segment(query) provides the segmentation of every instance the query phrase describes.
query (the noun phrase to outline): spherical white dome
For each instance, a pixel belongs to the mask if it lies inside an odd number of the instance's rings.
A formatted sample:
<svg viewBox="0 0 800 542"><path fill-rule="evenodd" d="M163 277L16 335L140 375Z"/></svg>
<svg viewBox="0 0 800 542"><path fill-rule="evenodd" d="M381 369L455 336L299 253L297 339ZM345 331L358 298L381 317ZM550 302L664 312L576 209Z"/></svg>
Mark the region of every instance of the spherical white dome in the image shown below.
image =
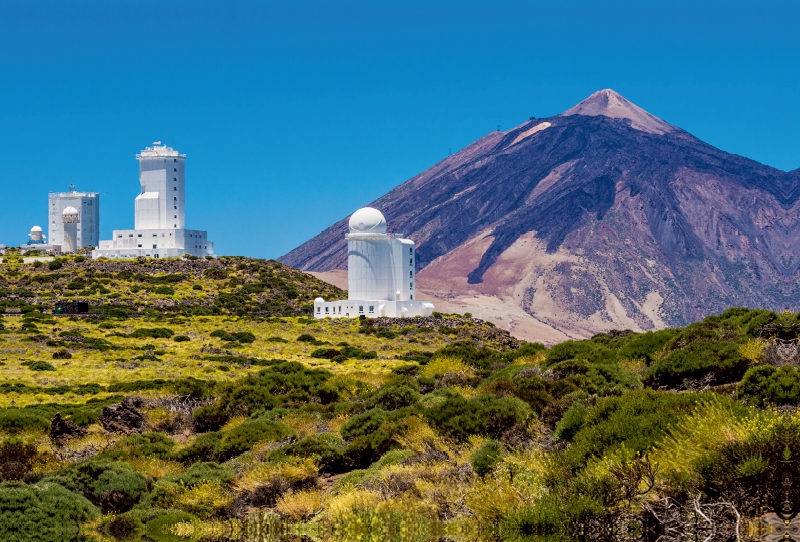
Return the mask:
<svg viewBox="0 0 800 542"><path fill-rule="evenodd" d="M349 221L350 233L386 233L387 226L385 218L379 210L368 207L364 207L355 212L351 217Z"/></svg>
<svg viewBox="0 0 800 542"><path fill-rule="evenodd" d="M319 297L315 298L314 302L324 302L324 299L322 297Z"/></svg>
<svg viewBox="0 0 800 542"><path fill-rule="evenodd" d="M62 212L62 216L66 215L73 216L77 216L79 215L78 210L71 206L67 206Z"/></svg>
<svg viewBox="0 0 800 542"><path fill-rule="evenodd" d="M32 233L37 232L41 232L43 231L41 227L36 225L32 227L30 231Z"/></svg>

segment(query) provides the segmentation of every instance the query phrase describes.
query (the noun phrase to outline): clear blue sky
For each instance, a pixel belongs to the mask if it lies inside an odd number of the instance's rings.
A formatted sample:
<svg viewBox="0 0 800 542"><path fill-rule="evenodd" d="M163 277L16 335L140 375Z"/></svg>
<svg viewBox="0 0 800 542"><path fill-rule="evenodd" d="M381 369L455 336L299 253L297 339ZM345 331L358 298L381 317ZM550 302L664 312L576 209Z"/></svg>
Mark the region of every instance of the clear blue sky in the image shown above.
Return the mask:
<svg viewBox="0 0 800 542"><path fill-rule="evenodd" d="M4 193L0 215L0 243L19 245L33 224L46 225L47 191L66 189L70 183L102 194L101 238L110 238L111 229L133 227L133 200L138 192L136 152L158 139L187 154L187 226L207 230L219 253L276 258L371 200L499 126L505 131L529 118L556 115L597 90L610 87L652 113L718 147L784 170L800 168L800 2L594 2L346 1L90 1L0 0L0 180Z"/></svg>

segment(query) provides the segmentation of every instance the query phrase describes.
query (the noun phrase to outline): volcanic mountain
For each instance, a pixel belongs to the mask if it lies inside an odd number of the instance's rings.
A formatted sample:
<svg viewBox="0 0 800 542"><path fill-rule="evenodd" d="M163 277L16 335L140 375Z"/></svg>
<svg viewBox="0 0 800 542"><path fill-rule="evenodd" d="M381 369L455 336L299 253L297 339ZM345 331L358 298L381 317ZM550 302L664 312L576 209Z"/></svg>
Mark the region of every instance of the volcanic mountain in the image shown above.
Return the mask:
<svg viewBox="0 0 800 542"><path fill-rule="evenodd" d="M621 328L640 330L683 325L735 305L800 310L800 234L800 170L785 172L715 148L638 107L608 88L597 93L556 117L531 120L508 131L491 133L368 204L383 211L391 231L401 232L417 242L419 293L431 295L439 307L496 320L519 336L551 342ZM346 242L347 218L343 219L281 258L280 262L341 281L347 260Z"/></svg>

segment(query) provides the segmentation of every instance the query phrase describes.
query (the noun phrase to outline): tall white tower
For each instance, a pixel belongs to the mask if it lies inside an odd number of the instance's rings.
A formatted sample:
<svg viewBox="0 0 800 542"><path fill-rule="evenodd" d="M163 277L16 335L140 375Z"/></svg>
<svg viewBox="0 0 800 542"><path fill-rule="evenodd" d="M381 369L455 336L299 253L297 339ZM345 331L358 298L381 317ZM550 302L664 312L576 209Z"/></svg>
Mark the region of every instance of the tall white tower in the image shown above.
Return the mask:
<svg viewBox="0 0 800 542"><path fill-rule="evenodd" d="M92 251L92 258L135 258L139 256L157 258L180 257L186 254L201 257L214 255L213 243L208 240L206 231L185 229L185 192L184 169L186 156L158 141L136 155L139 165L140 194L135 198L135 228L131 230L113 230L113 239L100 241L99 248Z"/></svg>
<svg viewBox="0 0 800 542"><path fill-rule="evenodd" d="M434 308L431 303L419 301L415 296L415 243L398 235L388 234L386 221L381 212L373 208L366 207L354 212L349 221L349 233L345 236L348 242L348 300L327 302L320 298L314 301L314 314L316 318L333 317L378 317L429 316Z"/></svg>
<svg viewBox="0 0 800 542"><path fill-rule="evenodd" d="M78 247L78 236L77 231L80 220L79 212L74 207L69 206L62 210L61 220L63 224L64 240L63 238L62 252L69 253L74 253Z"/></svg>
<svg viewBox="0 0 800 542"><path fill-rule="evenodd" d="M157 140L152 147L148 147L135 156L139 162L139 180L142 190L135 202L135 230L185 229L185 192L184 165L186 156L181 154Z"/></svg>

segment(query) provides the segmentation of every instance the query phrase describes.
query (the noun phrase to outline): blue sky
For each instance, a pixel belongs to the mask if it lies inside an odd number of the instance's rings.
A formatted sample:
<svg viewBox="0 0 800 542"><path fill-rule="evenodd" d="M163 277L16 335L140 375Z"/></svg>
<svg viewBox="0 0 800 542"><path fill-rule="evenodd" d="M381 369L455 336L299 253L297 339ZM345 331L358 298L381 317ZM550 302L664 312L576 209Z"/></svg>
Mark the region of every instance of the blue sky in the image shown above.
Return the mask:
<svg viewBox="0 0 800 542"><path fill-rule="evenodd" d="M601 88L613 88L638 105L718 147L787 171L800 167L800 36L796 29L800 8L798 2L607 2L335 1L269 2L0 0L0 175L4 196L0 212L0 243L19 245L33 224L46 225L47 191L66 189L70 183L102 194L101 238L110 238L111 229L133 227L133 200L138 192L136 152L158 139L187 154L187 226L207 230L219 253L277 258L359 207L499 126L505 131L529 118L556 115Z"/></svg>

